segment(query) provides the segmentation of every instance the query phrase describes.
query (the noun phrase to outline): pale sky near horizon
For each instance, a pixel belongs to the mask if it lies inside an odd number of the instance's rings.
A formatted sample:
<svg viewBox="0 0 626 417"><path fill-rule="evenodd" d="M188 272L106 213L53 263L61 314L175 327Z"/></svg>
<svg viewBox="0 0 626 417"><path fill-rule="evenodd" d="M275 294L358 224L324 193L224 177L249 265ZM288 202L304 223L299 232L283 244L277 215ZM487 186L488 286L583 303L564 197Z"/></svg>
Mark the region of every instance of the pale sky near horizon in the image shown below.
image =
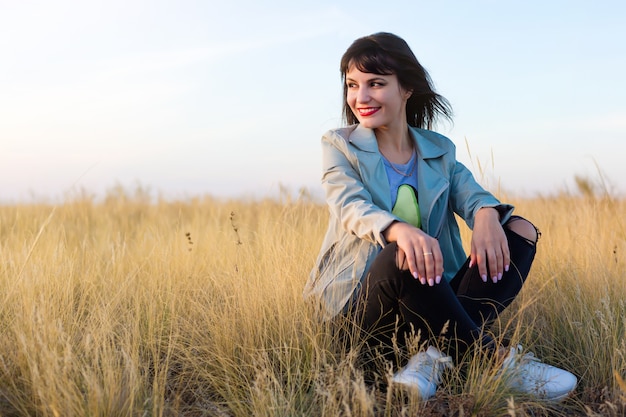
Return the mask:
<svg viewBox="0 0 626 417"><path fill-rule="evenodd" d="M548 194L575 189L574 176L605 182L612 193L626 195L626 24L626 3L619 1L428 1L392 2L319 0L315 2L237 0L165 1L14 1L0 0L0 203L63 198L83 190L99 195L118 185L131 189L138 184L166 197L181 198L205 194L228 197L274 195L281 186L295 191L304 186L316 195L320 190L320 136L327 130L341 125L341 83L338 68L340 57L355 38L379 31L390 31L404 37L431 76L439 93L450 101L455 113L454 124L437 128L457 144L457 159L469 166L487 187L516 195Z"/></svg>

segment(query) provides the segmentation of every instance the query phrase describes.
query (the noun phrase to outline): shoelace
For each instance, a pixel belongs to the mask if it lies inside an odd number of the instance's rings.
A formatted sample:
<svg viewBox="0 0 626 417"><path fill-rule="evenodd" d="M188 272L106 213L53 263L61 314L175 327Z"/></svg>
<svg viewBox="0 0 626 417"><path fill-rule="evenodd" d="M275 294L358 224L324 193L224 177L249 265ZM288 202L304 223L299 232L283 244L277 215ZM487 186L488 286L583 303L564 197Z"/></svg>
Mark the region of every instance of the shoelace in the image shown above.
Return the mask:
<svg viewBox="0 0 626 417"><path fill-rule="evenodd" d="M521 345L517 345L515 348L511 348L512 362L515 366L525 363L534 362L542 363L539 359L533 352L528 352L522 355L523 348Z"/></svg>
<svg viewBox="0 0 626 417"><path fill-rule="evenodd" d="M434 377L437 384L441 383L441 374L446 368L451 369L453 368L452 359L450 356L443 356L433 360L433 367Z"/></svg>
<svg viewBox="0 0 626 417"><path fill-rule="evenodd" d="M419 358L411 367L411 365L404 371L414 372L420 375L427 380L432 380L438 385L441 381L441 374L445 368L453 368L452 358L449 356L441 356L434 358L425 352L419 353Z"/></svg>
<svg viewBox="0 0 626 417"><path fill-rule="evenodd" d="M511 349L513 353L514 351L515 356L519 356L521 357L521 361L530 361L539 362L539 358L535 356L534 352L527 352L523 354L522 353L523 350L522 345L516 345L518 346L512 349Z"/></svg>

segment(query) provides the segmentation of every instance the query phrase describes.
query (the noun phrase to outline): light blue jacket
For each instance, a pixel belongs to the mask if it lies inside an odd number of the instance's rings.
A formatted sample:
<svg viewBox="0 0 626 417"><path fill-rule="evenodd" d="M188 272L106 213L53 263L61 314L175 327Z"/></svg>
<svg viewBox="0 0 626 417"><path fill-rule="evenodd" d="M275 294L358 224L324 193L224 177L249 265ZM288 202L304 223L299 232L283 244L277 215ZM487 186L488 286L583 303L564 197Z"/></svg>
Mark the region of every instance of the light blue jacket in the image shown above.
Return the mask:
<svg viewBox="0 0 626 417"><path fill-rule="evenodd" d="M315 265L304 290L305 298L311 297L318 302L325 317L330 318L341 312L352 298L376 256L387 243L382 233L393 221L402 221L391 213L392 204L388 178L373 130L357 125L329 131L322 138L322 152L323 170L322 183L330 213L328 229ZM483 207L495 207L499 210L502 224L510 217L514 207L501 204L493 195L486 191L477 183L468 169L456 160L454 144L446 137L429 130L410 128L417 149L418 201L421 212L422 231L438 239L444 258L444 279L451 280L466 259L455 214L459 215L472 229L476 212Z"/></svg>

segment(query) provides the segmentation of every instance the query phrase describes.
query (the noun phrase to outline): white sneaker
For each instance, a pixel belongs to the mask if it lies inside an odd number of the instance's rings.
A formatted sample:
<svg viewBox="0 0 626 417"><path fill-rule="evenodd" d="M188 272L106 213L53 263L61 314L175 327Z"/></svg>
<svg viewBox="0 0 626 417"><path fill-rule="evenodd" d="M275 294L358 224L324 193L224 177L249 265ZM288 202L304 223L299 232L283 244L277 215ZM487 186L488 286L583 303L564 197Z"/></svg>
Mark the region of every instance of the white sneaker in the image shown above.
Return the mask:
<svg viewBox="0 0 626 417"><path fill-rule="evenodd" d="M433 346L429 346L426 352L421 352L413 356L409 361L407 365L390 378L393 383L404 385L408 387L418 389L421 399L427 399L431 397L435 394L437 387L441 381L441 374L446 367L452 367L452 358L445 355Z"/></svg>
<svg viewBox="0 0 626 417"><path fill-rule="evenodd" d="M566 397L573 391L577 384L577 380L576 376L565 370L540 362L538 358L531 352L522 355L522 346L519 345L515 348L511 348L509 354L505 359L502 366L502 371L506 373L506 377L511 387L527 394L532 394L539 398L552 401L560 401Z"/></svg>

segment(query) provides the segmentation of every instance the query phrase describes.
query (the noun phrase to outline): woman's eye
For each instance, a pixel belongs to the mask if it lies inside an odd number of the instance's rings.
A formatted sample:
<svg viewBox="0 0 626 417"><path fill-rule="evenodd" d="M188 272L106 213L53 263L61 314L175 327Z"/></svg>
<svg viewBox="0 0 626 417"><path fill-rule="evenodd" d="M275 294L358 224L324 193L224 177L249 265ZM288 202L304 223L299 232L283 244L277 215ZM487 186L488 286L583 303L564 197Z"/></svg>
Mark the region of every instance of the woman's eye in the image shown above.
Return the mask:
<svg viewBox="0 0 626 417"><path fill-rule="evenodd" d="M354 83L348 83L347 86L349 88L355 88L356 86L356 84Z"/></svg>

